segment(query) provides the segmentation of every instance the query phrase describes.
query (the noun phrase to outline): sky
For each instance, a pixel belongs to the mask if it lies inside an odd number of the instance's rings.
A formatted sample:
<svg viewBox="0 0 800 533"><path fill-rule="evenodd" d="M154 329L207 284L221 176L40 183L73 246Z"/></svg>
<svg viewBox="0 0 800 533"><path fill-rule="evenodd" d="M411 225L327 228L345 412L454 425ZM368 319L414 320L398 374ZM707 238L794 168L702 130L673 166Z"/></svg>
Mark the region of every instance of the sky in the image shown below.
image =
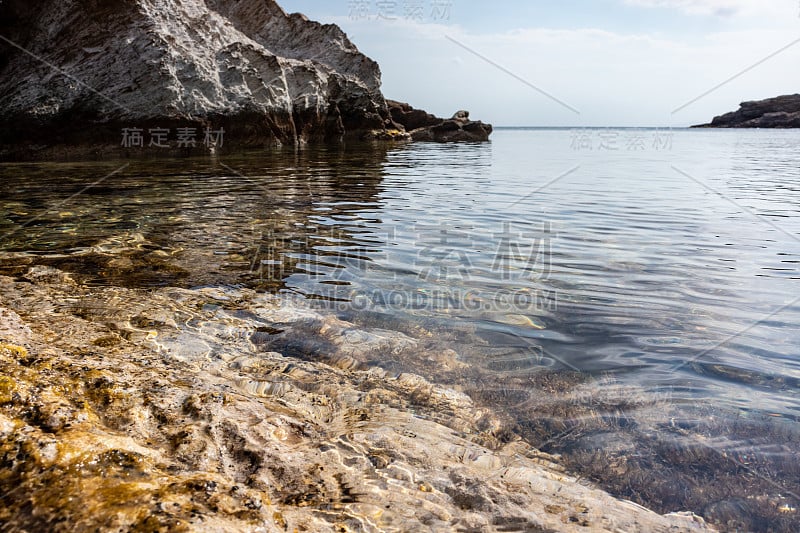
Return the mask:
<svg viewBox="0 0 800 533"><path fill-rule="evenodd" d="M677 127L709 122L714 116L737 109L740 102L800 92L800 0L277 0L286 11L303 13L313 20L340 25L360 50L381 65L384 95L446 117L461 109L468 109L473 117L498 126Z"/></svg>

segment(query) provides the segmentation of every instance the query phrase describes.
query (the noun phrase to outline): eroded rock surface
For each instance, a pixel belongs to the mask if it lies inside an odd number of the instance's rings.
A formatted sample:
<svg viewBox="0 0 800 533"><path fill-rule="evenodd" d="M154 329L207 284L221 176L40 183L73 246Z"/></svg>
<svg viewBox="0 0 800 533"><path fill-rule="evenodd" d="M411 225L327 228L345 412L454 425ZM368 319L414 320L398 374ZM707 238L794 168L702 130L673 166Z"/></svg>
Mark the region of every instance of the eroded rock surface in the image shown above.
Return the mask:
<svg viewBox="0 0 800 533"><path fill-rule="evenodd" d="M701 125L695 127L742 128L800 128L800 94L786 95L758 101L741 102L739 110L715 117L710 124Z"/></svg>
<svg viewBox="0 0 800 533"><path fill-rule="evenodd" d="M369 362L379 353L387 360L413 347L423 359L454 372L461 366L456 353L427 354L417 339L394 331L366 329L271 296L224 288L140 290L80 286L64 273L47 267L36 267L19 279L0 277L0 494L0 524L12 530L257 531L689 531L707 529L702 521L690 515L662 516L611 496L565 473L555 458L535 451L518 438L498 439L499 421L492 410L475 404L463 392L438 386L414 374L389 372ZM295 337L278 352L272 338Z"/></svg>

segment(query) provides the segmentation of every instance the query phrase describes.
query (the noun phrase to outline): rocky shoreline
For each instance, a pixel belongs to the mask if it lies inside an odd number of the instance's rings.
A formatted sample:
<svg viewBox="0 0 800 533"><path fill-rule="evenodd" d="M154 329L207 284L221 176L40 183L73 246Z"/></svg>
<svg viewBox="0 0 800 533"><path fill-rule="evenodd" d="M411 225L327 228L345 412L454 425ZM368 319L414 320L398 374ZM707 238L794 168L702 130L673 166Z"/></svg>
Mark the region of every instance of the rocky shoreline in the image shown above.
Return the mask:
<svg viewBox="0 0 800 533"><path fill-rule="evenodd" d="M365 329L280 298L242 289L161 289L157 291L86 287L75 283L69 275L48 267L33 267L20 278L0 277L0 462L0 524L13 530L125 529L131 531L665 531L708 531L702 520L690 514L661 515L613 497L565 472L556 457L537 452L518 438L502 437L500 413L475 403L462 392L437 385L411 373L391 373L370 362L379 354L385 360L420 341L396 331ZM453 371L463 365L455 353L422 351L422 363ZM284 331L303 346L283 344L280 353L270 339ZM324 347L308 357L310 342Z"/></svg>
<svg viewBox="0 0 800 533"><path fill-rule="evenodd" d="M739 110L721 115L714 118L711 123L693 126L695 128L800 128L800 94L786 95L758 101L741 102Z"/></svg>
<svg viewBox="0 0 800 533"><path fill-rule="evenodd" d="M151 0L112 3L99 1L38 3L35 7L21 0L10 0L0 4L0 160L63 158L88 156L175 155L229 152L276 145L341 142L345 140L410 140L412 136L403 124L394 120L381 90L381 72L377 63L359 51L338 26L311 21L301 14L284 12L274 0L156 2ZM436 141L486 140L492 129L439 120L438 127L413 137Z"/></svg>
<svg viewBox="0 0 800 533"><path fill-rule="evenodd" d="M492 125L470 120L468 111L464 110L457 111L449 120L437 117L423 110L415 109L408 104L391 100L386 100L393 120L404 127L414 141L455 142L459 141L476 142L487 141L493 130Z"/></svg>

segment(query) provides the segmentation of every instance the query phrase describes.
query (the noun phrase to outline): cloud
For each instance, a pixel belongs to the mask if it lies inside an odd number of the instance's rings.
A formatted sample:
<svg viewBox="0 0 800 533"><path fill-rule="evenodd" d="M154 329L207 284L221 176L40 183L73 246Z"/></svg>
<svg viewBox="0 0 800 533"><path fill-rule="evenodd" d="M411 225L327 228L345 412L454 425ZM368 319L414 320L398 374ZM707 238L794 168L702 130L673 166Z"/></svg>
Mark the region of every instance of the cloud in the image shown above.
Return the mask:
<svg viewBox="0 0 800 533"><path fill-rule="evenodd" d="M711 32L688 35L586 28L529 27L503 31L479 32L459 26L397 20L393 22L340 20L360 49L380 62L386 95L449 117L458 108L470 109L474 116L502 125L613 125L620 126L696 124L738 107L739 102L796 92L800 82L800 72L795 67L800 56L800 43L777 54L773 53L797 38L796 26L782 27L783 21L776 17L750 25L750 18L739 19L747 24L726 25ZM735 0L708 0L705 4L725 7ZM580 116L558 103L556 99L580 110ZM674 115L672 111L689 102L693 102ZM714 87L735 76L731 81L710 92ZM475 52L463 50L454 40ZM684 5L676 0L671 5ZM746 2L739 1L740 10Z"/></svg>
<svg viewBox="0 0 800 533"><path fill-rule="evenodd" d="M768 16L798 16L798 3L794 0L624 0L625 4L649 8L659 8L674 9L690 15L696 15L728 17L753 16L757 15Z"/></svg>

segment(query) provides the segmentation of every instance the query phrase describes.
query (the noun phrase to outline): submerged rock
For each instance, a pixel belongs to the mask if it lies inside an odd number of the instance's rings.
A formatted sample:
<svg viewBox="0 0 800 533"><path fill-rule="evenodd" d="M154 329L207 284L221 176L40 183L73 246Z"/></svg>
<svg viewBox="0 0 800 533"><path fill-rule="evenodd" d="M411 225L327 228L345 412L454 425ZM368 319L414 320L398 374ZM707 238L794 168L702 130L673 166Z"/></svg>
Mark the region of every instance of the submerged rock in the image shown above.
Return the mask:
<svg viewBox="0 0 800 533"><path fill-rule="evenodd" d="M741 102L739 110L715 117L710 124L699 125L693 127L727 128L800 128L800 94L786 95L758 101Z"/></svg>
<svg viewBox="0 0 800 533"><path fill-rule="evenodd" d="M491 438L500 425L491 410L475 404L466 394L437 385L411 373L392 374L368 362L377 352L391 358L408 348L420 349L411 337L383 330L358 330L354 325L254 291L205 288L196 290L167 288L156 291L87 287L53 276L22 281L0 276L0 376L0 523L11 530L250 531L701 531L709 528L693 514L663 516L612 496L566 473L554 457L539 452L517 438ZM323 341L315 354L310 344L298 345L296 353L276 352L261 336L292 336Z"/></svg>
<svg viewBox="0 0 800 533"><path fill-rule="evenodd" d="M408 104L391 100L387 100L392 119L406 128L414 141L434 141L441 142L464 141L484 141L488 140L493 128L490 124L485 124L480 121L473 121L469 119L469 112L464 110L457 111L450 119L439 118L420 109L415 109Z"/></svg>

